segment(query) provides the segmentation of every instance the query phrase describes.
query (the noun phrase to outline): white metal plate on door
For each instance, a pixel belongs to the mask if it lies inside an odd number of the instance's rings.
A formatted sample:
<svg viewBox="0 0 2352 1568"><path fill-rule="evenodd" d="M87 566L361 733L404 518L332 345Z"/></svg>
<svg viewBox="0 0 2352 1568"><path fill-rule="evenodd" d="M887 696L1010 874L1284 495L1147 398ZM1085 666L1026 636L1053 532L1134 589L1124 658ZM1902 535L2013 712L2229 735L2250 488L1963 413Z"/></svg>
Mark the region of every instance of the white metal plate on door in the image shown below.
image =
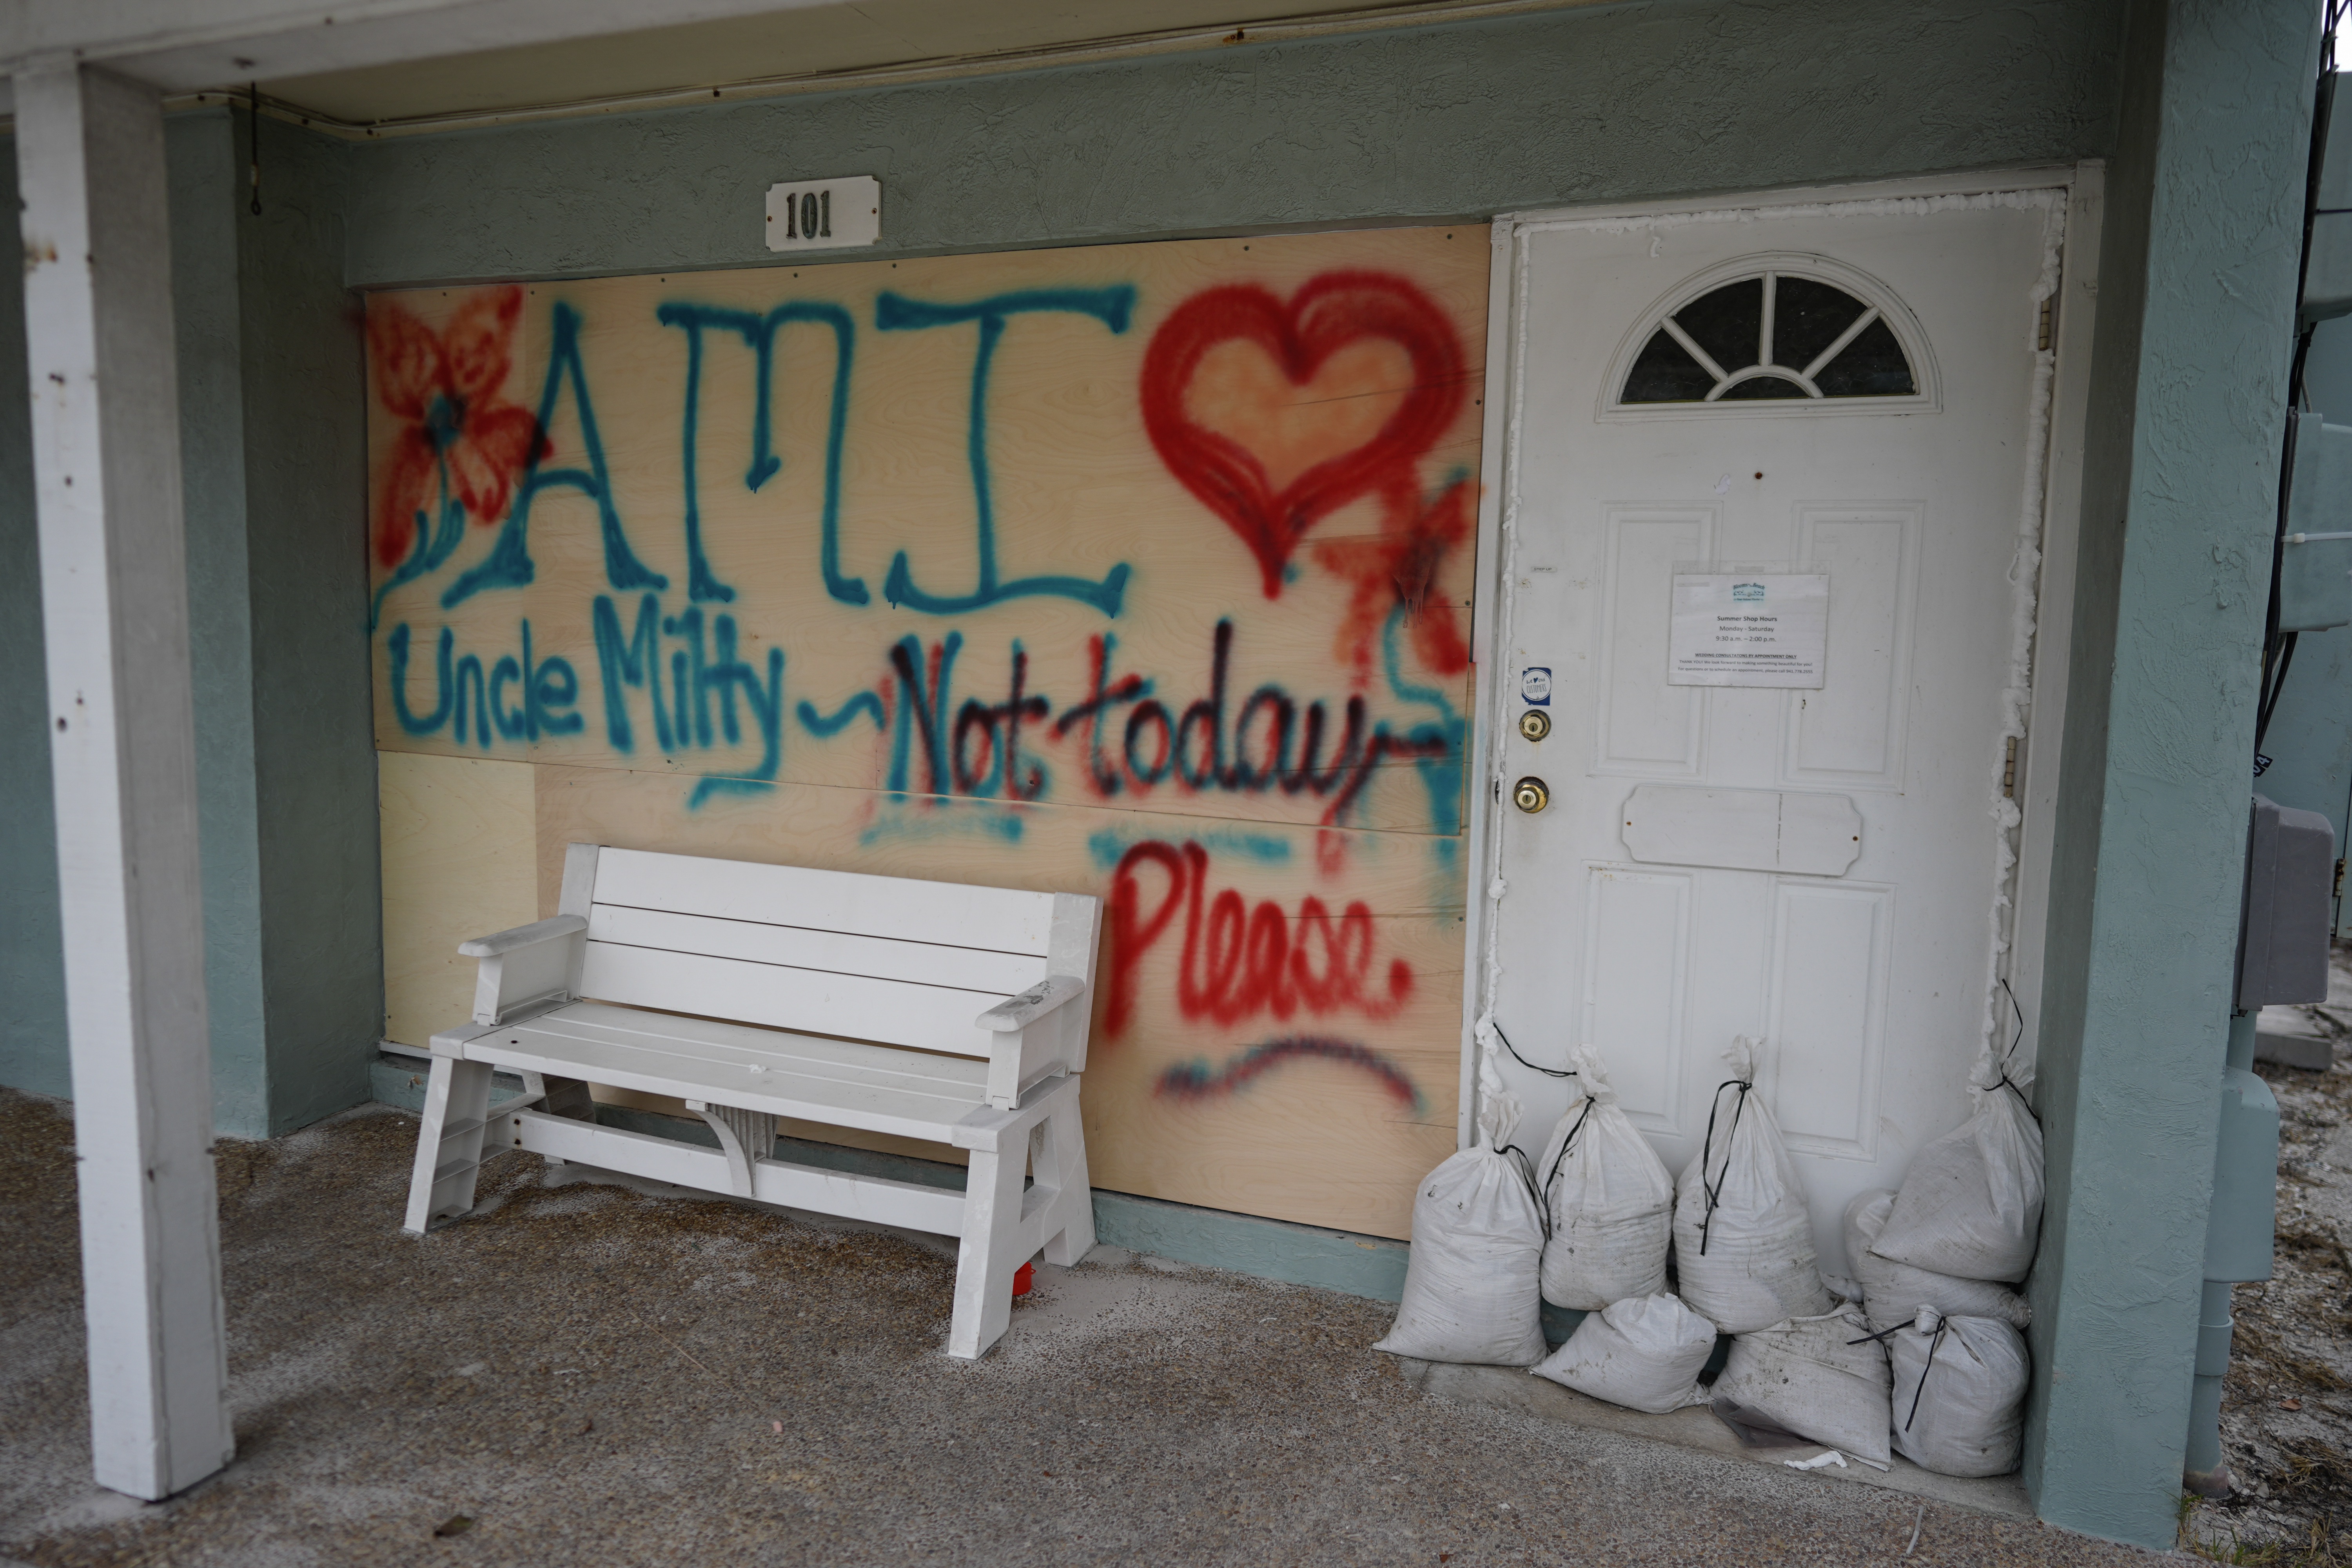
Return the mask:
<svg viewBox="0 0 2352 1568"><path fill-rule="evenodd" d="M1826 794L1714 789L1645 784L1633 789L1623 807L1622 834L1629 853L1636 861L1833 877L1843 876L1862 852L1862 817L1848 796Z"/></svg>

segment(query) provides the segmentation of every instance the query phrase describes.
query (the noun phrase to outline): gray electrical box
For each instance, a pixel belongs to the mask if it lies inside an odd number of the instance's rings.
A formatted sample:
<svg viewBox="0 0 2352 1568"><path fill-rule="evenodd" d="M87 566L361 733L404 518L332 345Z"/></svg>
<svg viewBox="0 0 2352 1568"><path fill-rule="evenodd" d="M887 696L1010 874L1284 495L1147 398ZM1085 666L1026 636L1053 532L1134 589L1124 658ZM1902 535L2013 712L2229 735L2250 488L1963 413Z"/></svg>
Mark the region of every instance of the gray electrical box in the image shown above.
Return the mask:
<svg viewBox="0 0 2352 1568"><path fill-rule="evenodd" d="M2280 631L2315 631L2352 623L2352 426L2325 424L2319 413L2292 414L2296 422L2287 525L2280 554ZM2347 100L2345 122L2352 125L2352 100Z"/></svg>
<svg viewBox="0 0 2352 1568"><path fill-rule="evenodd" d="M2258 795L2252 804L2239 962L2236 1006L2249 1012L2268 1005L2326 1001L2336 849L2333 827L2322 814L2282 807Z"/></svg>

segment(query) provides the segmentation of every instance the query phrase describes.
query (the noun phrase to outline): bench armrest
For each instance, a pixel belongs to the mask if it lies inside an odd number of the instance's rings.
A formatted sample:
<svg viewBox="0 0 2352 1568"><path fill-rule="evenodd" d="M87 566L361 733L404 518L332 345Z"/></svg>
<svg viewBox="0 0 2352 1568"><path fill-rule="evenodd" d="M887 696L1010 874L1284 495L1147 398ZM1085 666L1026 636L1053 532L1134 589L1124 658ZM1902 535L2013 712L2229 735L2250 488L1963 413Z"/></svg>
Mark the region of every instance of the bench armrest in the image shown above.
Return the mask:
<svg viewBox="0 0 2352 1568"><path fill-rule="evenodd" d="M463 956L480 959L499 956L536 944L586 931L588 922L579 915L558 916L460 942L457 952Z"/></svg>
<svg viewBox="0 0 2352 1568"><path fill-rule="evenodd" d="M975 1021L979 1028L1001 1033L1017 1030L1086 993L1087 982L1066 975L1051 975L1047 979L982 1013Z"/></svg>
<svg viewBox="0 0 2352 1568"><path fill-rule="evenodd" d="M579 983L587 921L580 915L563 914L460 943L459 954L478 960L473 1022L488 1026L505 1024L528 1011L569 999Z"/></svg>

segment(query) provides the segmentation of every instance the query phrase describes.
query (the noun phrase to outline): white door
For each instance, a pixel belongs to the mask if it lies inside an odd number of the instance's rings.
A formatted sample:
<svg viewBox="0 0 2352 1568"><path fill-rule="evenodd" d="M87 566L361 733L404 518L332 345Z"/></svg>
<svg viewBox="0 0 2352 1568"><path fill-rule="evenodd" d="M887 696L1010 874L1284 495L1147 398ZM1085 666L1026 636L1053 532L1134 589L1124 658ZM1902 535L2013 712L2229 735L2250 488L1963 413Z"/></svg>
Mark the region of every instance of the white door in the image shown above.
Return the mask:
<svg viewBox="0 0 2352 1568"><path fill-rule="evenodd" d="M1496 710L1503 723L1494 868L1505 890L1487 913L1499 973L1487 1002L1519 1054L1553 1068L1580 1043L1600 1047L1628 1110L1675 1172L1696 1156L1733 1037L1762 1041L1758 1075L1805 1180L1824 1269L1845 1272L1838 1220L1853 1193L1897 1184L1914 1150L1966 1116L1966 1079L1983 1043L1997 973L2017 813L2004 783L2026 689L2050 358L2041 302L2053 284L2063 191L1622 220L1523 223L1517 230ZM1503 1076L1530 1104L1538 1145L1566 1092L1506 1058ZM1549 804L1528 813L1510 799L1522 776L1544 782ZM1535 711L1550 721L1540 740L1519 727Z"/></svg>

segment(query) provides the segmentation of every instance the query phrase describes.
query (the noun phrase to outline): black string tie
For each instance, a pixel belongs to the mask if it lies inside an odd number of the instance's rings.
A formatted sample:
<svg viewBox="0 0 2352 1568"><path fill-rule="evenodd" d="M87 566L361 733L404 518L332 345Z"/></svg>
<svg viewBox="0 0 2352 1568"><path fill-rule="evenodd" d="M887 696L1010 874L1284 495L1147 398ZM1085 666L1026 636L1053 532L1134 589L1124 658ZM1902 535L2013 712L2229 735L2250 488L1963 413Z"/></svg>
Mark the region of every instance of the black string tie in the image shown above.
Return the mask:
<svg viewBox="0 0 2352 1568"><path fill-rule="evenodd" d="M1993 1088L2006 1086L2016 1097L2038 1128L2041 1124L2041 1118L2026 1093L2009 1075L2007 1069L2021 1039L2024 1028L2021 1008L2007 981L2003 978L1999 983L2011 1002L2016 1022L2016 1030L1999 1064L1999 1076Z"/></svg>
<svg viewBox="0 0 2352 1568"><path fill-rule="evenodd" d="M1591 1113L1594 1102L1588 1097L1581 1110L1562 1143L1559 1152L1543 1182L1541 1198L1548 1228L1556 1182L1567 1158Z"/></svg>
<svg viewBox="0 0 2352 1568"><path fill-rule="evenodd" d="M1915 1393L1913 1404L1903 1428L1908 1433L1916 1417L1927 1377L1932 1368L1934 1357L1948 1329L1949 1318L1939 1318Z"/></svg>
<svg viewBox="0 0 2352 1568"><path fill-rule="evenodd" d="M1703 1144L1701 1167L1702 1189L1706 1201L1706 1214L1703 1219L1701 1255L1706 1254L1713 1215L1719 1205L1721 1189L1727 1177L1730 1142L1736 1132L1746 1100L1754 1088L1753 1081L1732 1079L1718 1085L1711 1108L1707 1131ZM1727 1160L1723 1172L1711 1183L1706 1180L1706 1173L1722 1090L1734 1088L1739 1091L1735 1103L1735 1114L1727 1134Z"/></svg>
<svg viewBox="0 0 2352 1568"><path fill-rule="evenodd" d="M1541 1067L1529 1061L1517 1052L1501 1028L1490 1016L1486 1021L1511 1056L1523 1066L1544 1076L1556 1079L1578 1077L1575 1069L1556 1069Z"/></svg>
<svg viewBox="0 0 2352 1568"><path fill-rule="evenodd" d="M1581 1114L1562 1149L1560 1159L1555 1161L1551 1178L1547 1178L1538 1190L1530 1177L1536 1162L1515 1145L1505 1145L1507 1149L1519 1153L1528 1171L1528 1184L1538 1205L1544 1235L1548 1240L1552 1234L1550 1206L1551 1179L1556 1177L1569 1147L1582 1126L1584 1118ZM1554 1069L1535 1065L1518 1053L1500 1026L1489 1015L1486 1021L1511 1056L1524 1067L1541 1075L1555 1079L1576 1078L1576 1069ZM1588 1097L1585 1114L1590 1112L1591 1102Z"/></svg>

